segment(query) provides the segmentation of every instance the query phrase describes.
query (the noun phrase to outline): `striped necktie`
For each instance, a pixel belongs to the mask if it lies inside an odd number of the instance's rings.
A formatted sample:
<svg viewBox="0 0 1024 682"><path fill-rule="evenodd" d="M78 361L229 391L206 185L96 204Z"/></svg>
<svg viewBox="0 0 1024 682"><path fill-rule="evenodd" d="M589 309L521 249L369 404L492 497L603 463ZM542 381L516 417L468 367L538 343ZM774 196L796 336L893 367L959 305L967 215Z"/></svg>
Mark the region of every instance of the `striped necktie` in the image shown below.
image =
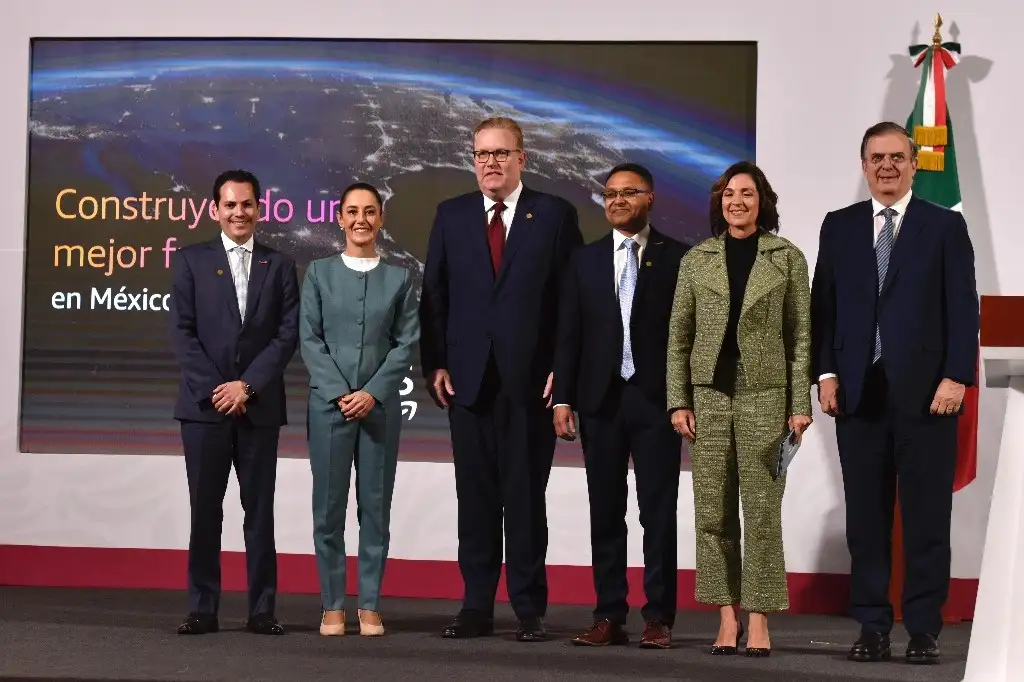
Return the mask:
<svg viewBox="0 0 1024 682"><path fill-rule="evenodd" d="M885 281L890 257L894 241L894 217L897 213L895 209L887 208L880 213L884 216L884 224L875 246L878 281L878 293L880 294ZM875 341L873 363L877 363L881 359L882 353L880 326L876 320Z"/></svg>

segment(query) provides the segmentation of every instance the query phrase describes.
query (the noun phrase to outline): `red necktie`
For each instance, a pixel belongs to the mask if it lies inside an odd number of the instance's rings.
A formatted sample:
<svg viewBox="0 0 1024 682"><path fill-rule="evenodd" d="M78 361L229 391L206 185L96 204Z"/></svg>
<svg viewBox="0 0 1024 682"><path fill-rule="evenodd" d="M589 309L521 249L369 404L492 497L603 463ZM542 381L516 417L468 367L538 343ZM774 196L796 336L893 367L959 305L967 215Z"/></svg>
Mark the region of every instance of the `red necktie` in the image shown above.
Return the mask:
<svg viewBox="0 0 1024 682"><path fill-rule="evenodd" d="M493 269L495 274L499 273L505 242L505 228L502 218L502 214L506 207L502 202L498 202L494 207L494 213L488 225L488 241L490 249Z"/></svg>

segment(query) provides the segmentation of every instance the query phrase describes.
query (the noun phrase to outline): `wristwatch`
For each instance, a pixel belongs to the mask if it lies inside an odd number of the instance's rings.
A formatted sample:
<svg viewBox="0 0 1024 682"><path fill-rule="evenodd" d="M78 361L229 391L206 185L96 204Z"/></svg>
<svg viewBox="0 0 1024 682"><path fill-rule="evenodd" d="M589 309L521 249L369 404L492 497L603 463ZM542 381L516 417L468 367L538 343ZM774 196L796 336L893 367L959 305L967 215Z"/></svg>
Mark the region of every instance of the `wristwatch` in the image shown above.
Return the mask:
<svg viewBox="0 0 1024 682"><path fill-rule="evenodd" d="M251 385L243 381L244 391L247 398L251 399L255 397L255 392Z"/></svg>

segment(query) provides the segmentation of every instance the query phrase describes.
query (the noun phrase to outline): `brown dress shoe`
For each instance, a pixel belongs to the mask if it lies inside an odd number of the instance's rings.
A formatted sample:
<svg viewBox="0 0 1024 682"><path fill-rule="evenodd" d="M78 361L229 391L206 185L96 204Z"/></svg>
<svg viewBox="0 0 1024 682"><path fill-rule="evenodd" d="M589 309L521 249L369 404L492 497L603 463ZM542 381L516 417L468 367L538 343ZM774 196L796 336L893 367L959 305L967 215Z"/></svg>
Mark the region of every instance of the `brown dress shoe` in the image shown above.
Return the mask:
<svg viewBox="0 0 1024 682"><path fill-rule="evenodd" d="M656 621L649 621L646 625L641 637L639 648L652 649L667 649L671 648L671 635L670 631L663 623Z"/></svg>
<svg viewBox="0 0 1024 682"><path fill-rule="evenodd" d="M595 623L589 630L571 639L572 644L580 646L597 646L620 645L628 644L628 636L621 625L615 624L608 620L603 620Z"/></svg>

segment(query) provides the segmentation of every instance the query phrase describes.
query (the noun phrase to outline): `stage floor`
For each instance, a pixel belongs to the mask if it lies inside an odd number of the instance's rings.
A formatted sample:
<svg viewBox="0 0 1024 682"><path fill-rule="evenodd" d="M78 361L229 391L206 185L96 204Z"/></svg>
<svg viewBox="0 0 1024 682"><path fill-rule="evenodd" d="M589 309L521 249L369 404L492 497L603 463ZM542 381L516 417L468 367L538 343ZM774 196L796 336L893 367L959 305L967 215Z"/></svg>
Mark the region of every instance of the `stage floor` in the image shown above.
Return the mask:
<svg viewBox="0 0 1024 682"><path fill-rule="evenodd" d="M629 626L634 645L599 649L572 646L568 639L591 623L590 608L553 606L546 620L554 640L537 644L517 643L514 638L515 621L507 605L500 604L496 614L499 631L493 637L467 641L443 640L438 634L459 606L448 601L388 599L381 608L389 634L382 638L364 638L352 633L340 639L318 636L319 600L311 595L281 595L277 614L289 632L285 637L261 637L244 632L244 596L235 592L225 595L221 610L221 633L197 637L180 637L174 632L185 612L184 593L167 591L52 589L0 587L0 680L167 680L190 681L223 680L444 680L528 681L555 680L748 680L788 682L878 680L922 680L959 682L963 678L970 625L948 626L942 637L943 662L936 666L911 666L901 660L907 637L901 629L894 631L894 660L888 663L854 664L843 657L858 632L851 620L832 617L776 615L771 619L773 655L767 660L710 656L703 652L714 636L717 620L715 613L685 612L678 614L672 651L652 651L635 648L642 626L638 612L631 614Z"/></svg>

